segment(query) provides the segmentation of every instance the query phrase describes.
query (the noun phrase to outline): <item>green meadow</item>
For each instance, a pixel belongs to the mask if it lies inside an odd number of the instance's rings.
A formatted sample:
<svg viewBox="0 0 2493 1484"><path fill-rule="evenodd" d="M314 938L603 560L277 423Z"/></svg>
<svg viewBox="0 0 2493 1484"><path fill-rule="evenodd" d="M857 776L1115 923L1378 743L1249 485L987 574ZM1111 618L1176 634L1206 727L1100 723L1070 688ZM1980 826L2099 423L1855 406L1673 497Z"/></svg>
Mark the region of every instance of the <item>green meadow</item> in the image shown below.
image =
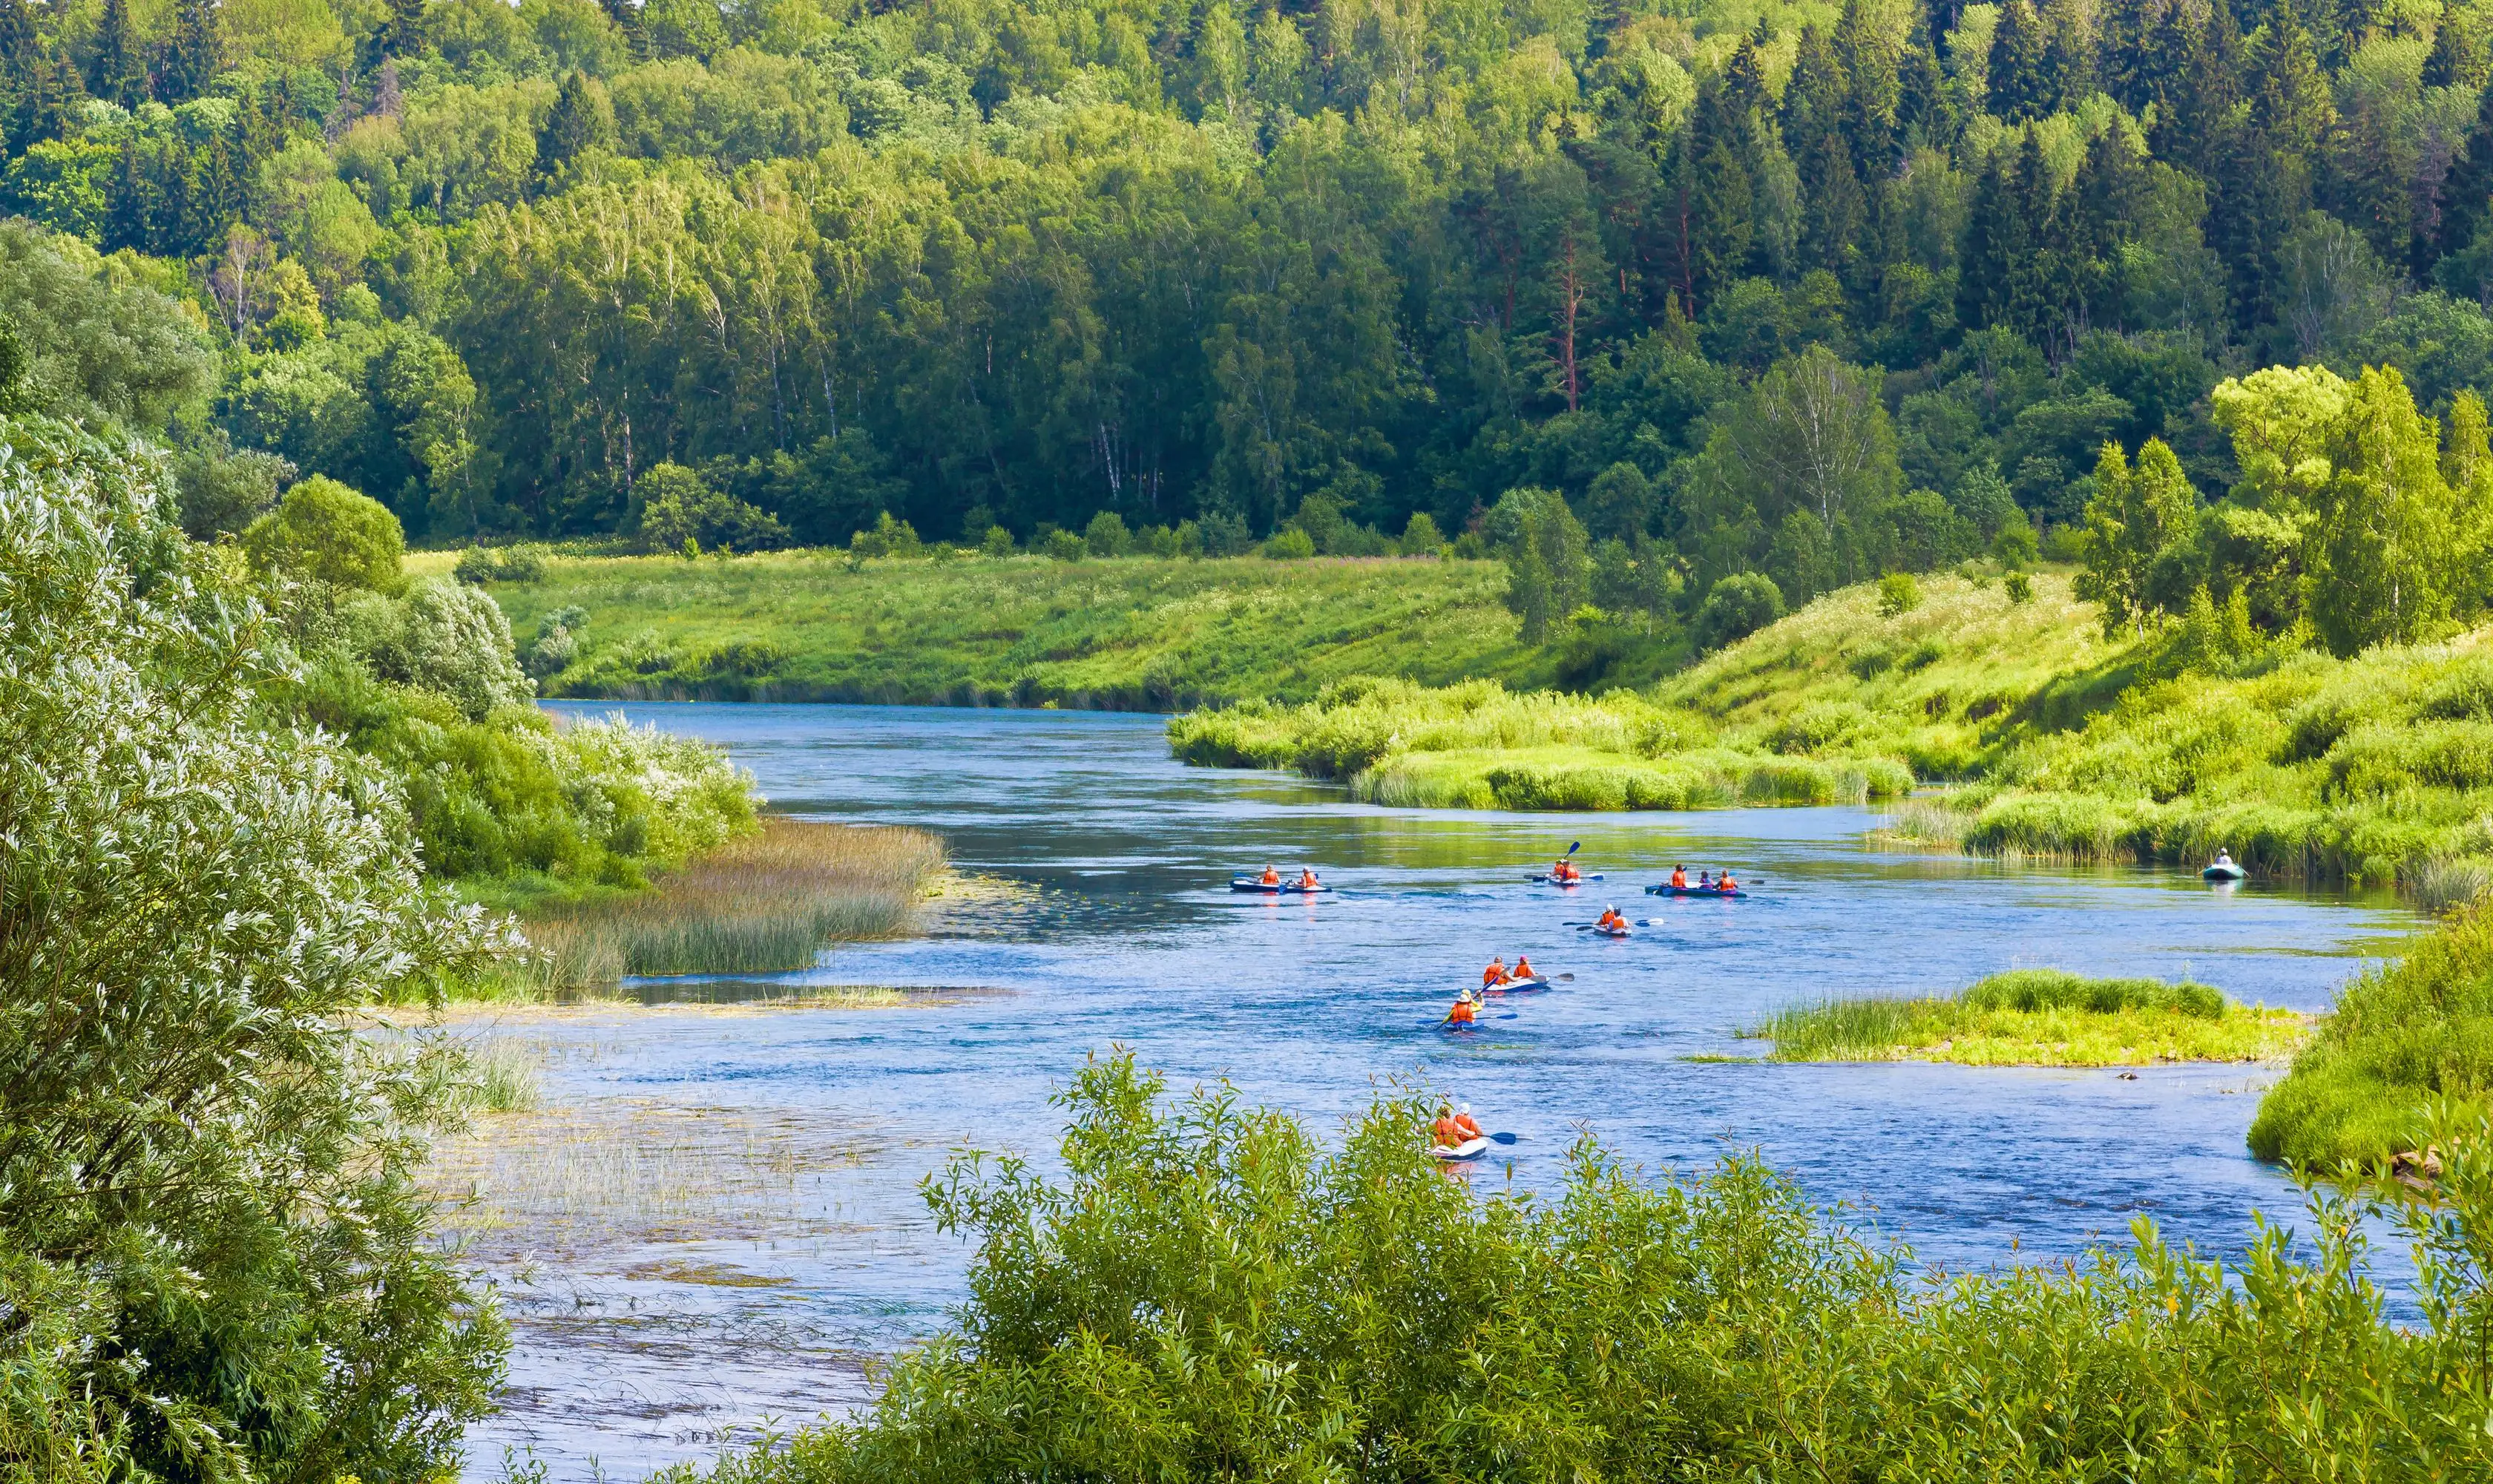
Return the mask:
<svg viewBox="0 0 2493 1484"><path fill-rule="evenodd" d="M803 551L732 557L556 557L536 582L491 585L548 696L1006 705L1157 710L1248 698L1307 698L1344 677L1381 673L1439 685L1478 676L1547 684L1556 660L1516 639L1517 621L1500 603L1506 576L1499 562L1416 558L1298 560L1111 558L1066 561L1039 557L870 560L857 564L836 551Z"/></svg>

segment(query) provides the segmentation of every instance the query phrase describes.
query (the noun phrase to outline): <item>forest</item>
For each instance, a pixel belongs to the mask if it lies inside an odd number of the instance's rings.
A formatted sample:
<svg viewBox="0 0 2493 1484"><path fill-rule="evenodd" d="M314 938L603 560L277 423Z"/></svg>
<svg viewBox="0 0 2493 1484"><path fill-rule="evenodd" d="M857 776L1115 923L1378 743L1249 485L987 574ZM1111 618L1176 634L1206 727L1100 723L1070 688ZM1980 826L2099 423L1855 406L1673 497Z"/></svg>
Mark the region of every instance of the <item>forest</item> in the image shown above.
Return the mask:
<svg viewBox="0 0 2493 1484"><path fill-rule="evenodd" d="M1317 552L1379 552L1413 520L1512 549L1488 515L1516 491L1523 527L1552 499L1653 604L1760 571L1789 606L1851 580L1957 559L2083 523L2103 445L2163 443L2158 487L2211 501L2245 476L2216 386L2271 365L2395 368L2423 421L2492 379L2493 9L2405 0L2359 3L1710 3L936 4L575 0L4 3L7 148L0 205L40 225L6 238L0 304L22 318L77 287L147 373L122 416L182 450L185 522L197 536L241 528L292 480L319 473L386 502L419 544L532 535L752 548L841 544L886 515L932 539L1044 541L1107 515L1223 553L1294 530ZM74 394L98 352L66 323L28 327L39 384ZM2274 523L2235 520L2207 537L2245 571L2286 560Z"/></svg>

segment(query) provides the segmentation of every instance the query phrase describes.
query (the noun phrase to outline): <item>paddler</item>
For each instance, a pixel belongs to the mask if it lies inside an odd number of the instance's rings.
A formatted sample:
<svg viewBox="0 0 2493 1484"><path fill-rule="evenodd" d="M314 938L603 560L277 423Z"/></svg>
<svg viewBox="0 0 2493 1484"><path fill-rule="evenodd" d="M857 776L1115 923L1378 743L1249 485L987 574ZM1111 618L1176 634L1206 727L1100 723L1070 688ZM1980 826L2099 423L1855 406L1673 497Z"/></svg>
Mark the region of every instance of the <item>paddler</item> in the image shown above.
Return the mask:
<svg viewBox="0 0 2493 1484"><path fill-rule="evenodd" d="M1445 1022L1450 1025L1466 1026L1475 1023L1477 1003L1469 990L1458 991L1457 997L1448 1015Z"/></svg>
<svg viewBox="0 0 2493 1484"><path fill-rule="evenodd" d="M1483 971L1483 988L1494 987L1511 982L1511 977L1503 962L1501 955Z"/></svg>
<svg viewBox="0 0 2493 1484"><path fill-rule="evenodd" d="M1528 962L1528 955L1519 953L1517 961L1508 983L1527 982L1536 977L1536 972Z"/></svg>
<svg viewBox="0 0 2493 1484"><path fill-rule="evenodd" d="M1457 1144L1486 1136L1481 1128L1471 1115L1468 1103L1459 1105L1453 1120L1455 1131L1458 1136L1454 1142Z"/></svg>
<svg viewBox="0 0 2493 1484"><path fill-rule="evenodd" d="M1564 856L1554 862L1550 876L1552 882L1566 883L1577 880L1579 873Z"/></svg>
<svg viewBox="0 0 2493 1484"><path fill-rule="evenodd" d="M1299 886L1302 891L1314 891L1319 889L1320 884L1316 875L1311 868L1303 866Z"/></svg>
<svg viewBox="0 0 2493 1484"><path fill-rule="evenodd" d="M1668 884L1675 890L1687 890L1688 883L1683 865L1674 865Z"/></svg>
<svg viewBox="0 0 2493 1484"><path fill-rule="evenodd" d="M1262 874L1261 881L1266 888L1277 887L1280 883L1281 878L1276 866L1268 863Z"/></svg>
<svg viewBox="0 0 2493 1484"><path fill-rule="evenodd" d="M1623 930L1627 925L1626 921L1617 911L1613 904L1606 907L1596 925L1604 931Z"/></svg>
<svg viewBox="0 0 2493 1484"><path fill-rule="evenodd" d="M1457 1118L1451 1100L1441 1102L1436 1117L1429 1129L1436 1147L1454 1149L1463 1142L1462 1122Z"/></svg>
<svg viewBox="0 0 2493 1484"><path fill-rule="evenodd" d="M1729 894L1737 890L1737 884L1727 869L1718 879L1716 883L1716 890L1725 894Z"/></svg>

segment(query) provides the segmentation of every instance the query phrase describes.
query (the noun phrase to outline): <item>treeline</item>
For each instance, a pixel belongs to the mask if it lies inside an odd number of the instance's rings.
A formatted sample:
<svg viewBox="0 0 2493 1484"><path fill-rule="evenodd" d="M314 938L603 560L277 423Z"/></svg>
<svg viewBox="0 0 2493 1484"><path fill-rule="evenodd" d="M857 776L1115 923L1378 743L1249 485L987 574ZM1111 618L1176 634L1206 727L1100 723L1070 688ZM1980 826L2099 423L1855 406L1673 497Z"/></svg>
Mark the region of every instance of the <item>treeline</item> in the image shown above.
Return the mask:
<svg viewBox="0 0 2493 1484"><path fill-rule="evenodd" d="M2491 380L2493 11L2467 5L2163 1L1484 6L999 3L969 7L465 0L131 12L118 0L41 10L0 9L8 206L116 255L114 271L190 305L213 373L173 421L187 447L258 451L382 499L421 539L641 532L652 473L670 502L655 530L735 545L842 543L887 512L929 538L1040 540L1111 511L1128 528L1307 534L1314 549L1371 549L1424 512L1448 536L1475 530L1510 490L1550 491L1594 545L1618 540L1609 591L1695 606L1727 574L1764 573L1785 604L1885 568L1935 565L2082 519L2102 445L2162 439L2202 500L2238 476L2208 392L2268 363L2399 366L2428 414Z"/></svg>

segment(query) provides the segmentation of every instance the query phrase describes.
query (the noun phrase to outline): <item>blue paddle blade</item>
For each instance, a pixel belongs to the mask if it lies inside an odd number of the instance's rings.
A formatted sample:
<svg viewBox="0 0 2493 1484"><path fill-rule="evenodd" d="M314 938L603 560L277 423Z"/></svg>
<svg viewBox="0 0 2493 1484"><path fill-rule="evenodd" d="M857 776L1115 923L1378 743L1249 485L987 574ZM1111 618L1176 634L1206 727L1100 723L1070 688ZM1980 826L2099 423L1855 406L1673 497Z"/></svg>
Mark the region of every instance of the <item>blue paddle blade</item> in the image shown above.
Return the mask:
<svg viewBox="0 0 2493 1484"><path fill-rule="evenodd" d="M1495 1133L1487 1136L1491 1142L1503 1145L1514 1145L1517 1141L1517 1136L1511 1133Z"/></svg>
<svg viewBox="0 0 2493 1484"><path fill-rule="evenodd" d="M1571 843L1567 853L1570 857L1580 848L1580 841Z"/></svg>

